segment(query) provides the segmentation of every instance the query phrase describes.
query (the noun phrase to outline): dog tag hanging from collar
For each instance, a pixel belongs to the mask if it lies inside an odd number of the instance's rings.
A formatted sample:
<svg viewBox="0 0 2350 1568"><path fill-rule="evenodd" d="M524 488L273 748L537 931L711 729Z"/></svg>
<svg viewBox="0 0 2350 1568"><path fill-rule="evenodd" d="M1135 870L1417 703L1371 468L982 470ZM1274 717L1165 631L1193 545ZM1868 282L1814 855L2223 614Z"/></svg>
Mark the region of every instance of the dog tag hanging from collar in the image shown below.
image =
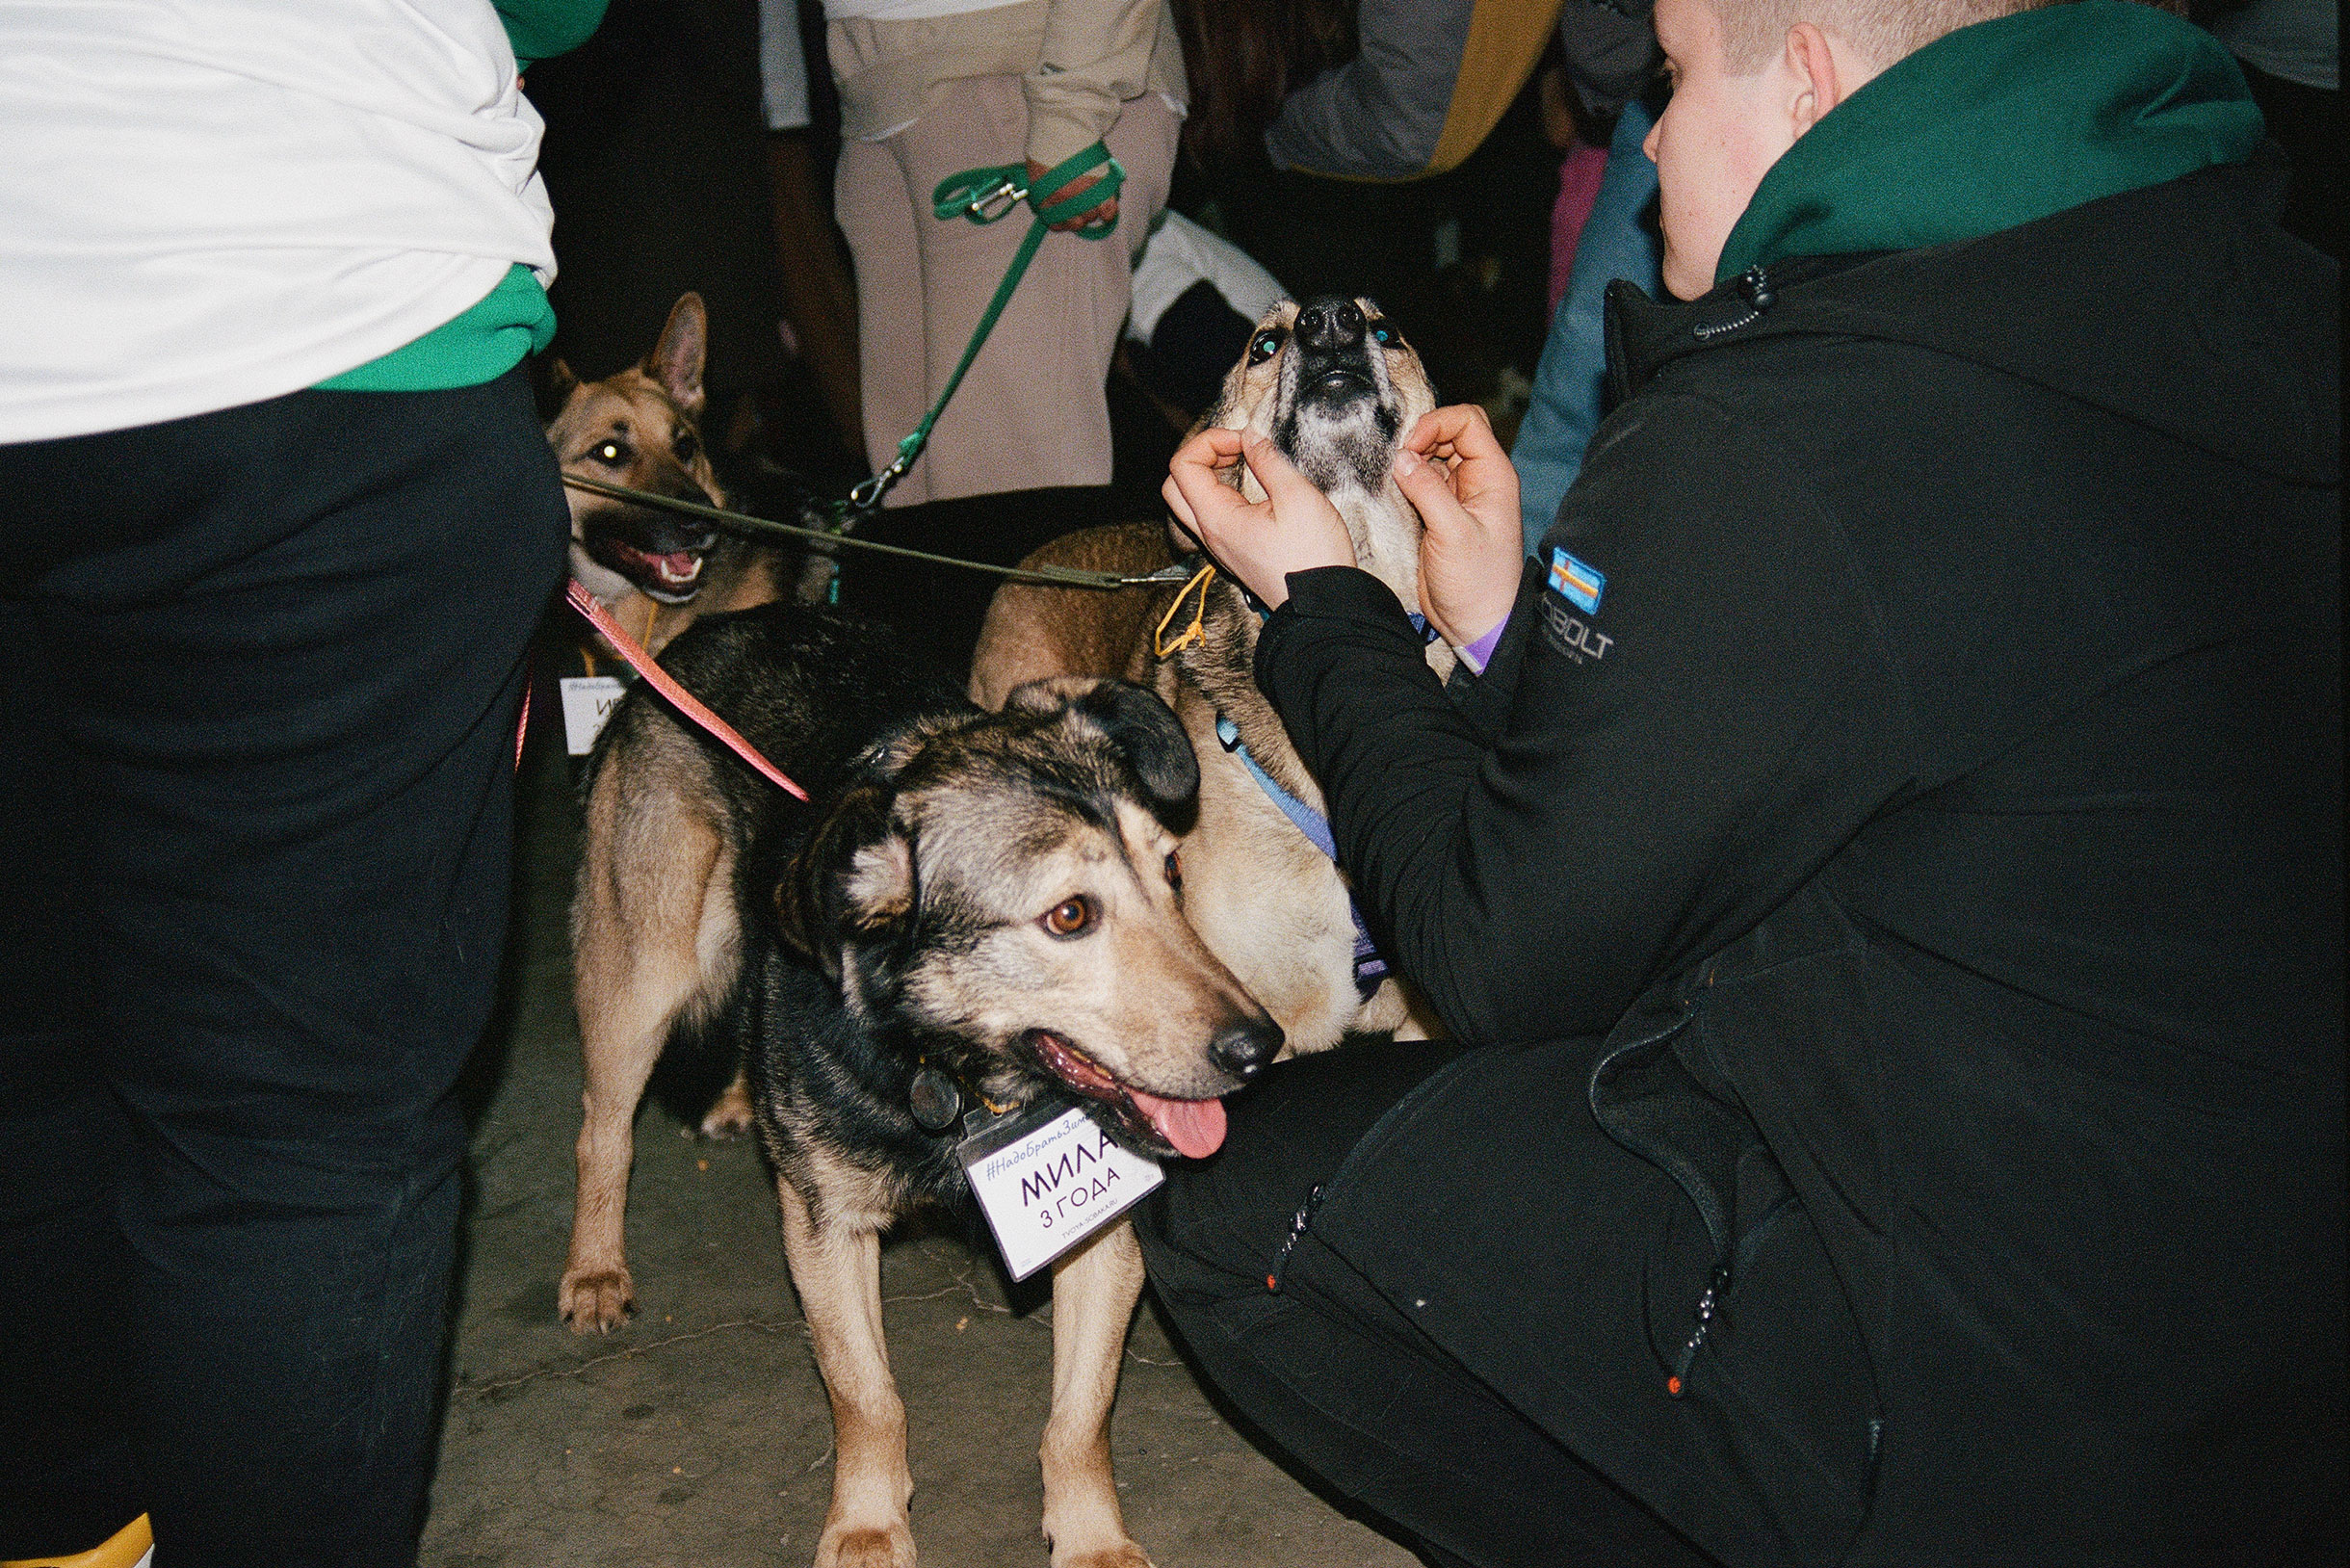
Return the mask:
<svg viewBox="0 0 2350 1568"><path fill-rule="evenodd" d="M1051 1099L997 1115L975 1112L965 1120L966 1136L956 1150L1013 1280L1023 1280L1110 1223L1164 1181L1158 1163L1122 1146L1083 1110Z"/></svg>
<svg viewBox="0 0 2350 1568"><path fill-rule="evenodd" d="M953 1125L963 1111L963 1097L960 1088L949 1074L926 1064L916 1072L909 1089L909 1108L915 1120L927 1133L942 1133Z"/></svg>

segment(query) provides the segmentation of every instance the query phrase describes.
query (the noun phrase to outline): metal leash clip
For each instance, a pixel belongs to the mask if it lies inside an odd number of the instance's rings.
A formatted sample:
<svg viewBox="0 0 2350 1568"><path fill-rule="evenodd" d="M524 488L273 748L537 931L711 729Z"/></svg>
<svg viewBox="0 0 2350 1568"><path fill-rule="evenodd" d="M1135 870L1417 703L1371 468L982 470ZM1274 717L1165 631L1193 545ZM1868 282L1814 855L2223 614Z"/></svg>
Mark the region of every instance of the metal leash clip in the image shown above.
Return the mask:
<svg viewBox="0 0 2350 1568"><path fill-rule="evenodd" d="M1119 580L1120 586L1147 586L1188 583L1195 573L1195 567L1188 562L1178 562L1157 569L1147 574L1123 576Z"/></svg>
<svg viewBox="0 0 2350 1568"><path fill-rule="evenodd" d="M1006 177L990 190L970 196L965 208L982 222L994 222L1029 196L1028 187Z"/></svg>
<svg viewBox="0 0 2350 1568"><path fill-rule="evenodd" d="M883 469L852 486L849 495L849 510L853 515L862 515L875 510L886 493L910 468L911 459L901 451Z"/></svg>

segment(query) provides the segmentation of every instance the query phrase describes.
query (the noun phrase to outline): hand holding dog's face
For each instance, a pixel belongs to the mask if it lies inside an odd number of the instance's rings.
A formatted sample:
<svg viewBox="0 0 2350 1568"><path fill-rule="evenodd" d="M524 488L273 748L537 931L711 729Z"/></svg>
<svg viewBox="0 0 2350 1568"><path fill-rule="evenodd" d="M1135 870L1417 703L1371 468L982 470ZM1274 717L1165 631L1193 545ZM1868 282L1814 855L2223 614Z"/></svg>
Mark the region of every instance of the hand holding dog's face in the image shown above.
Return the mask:
<svg viewBox="0 0 2350 1568"><path fill-rule="evenodd" d="M1197 431L1175 454L1162 494L1183 529L1269 610L1287 601L1287 574L1322 566L1357 564L1352 536L1329 497L1282 455L1271 439L1252 431L1212 427ZM1239 480L1244 468L1267 498L1260 503L1247 500Z"/></svg>
<svg viewBox="0 0 2350 1568"><path fill-rule="evenodd" d="M1435 410L1420 418L1397 450L1393 473L1422 522L1420 595L1423 612L1453 646L1466 646L1506 618L1514 602L1523 556L1517 476L1481 408L1464 404ZM1269 610L1287 601L1287 574L1321 566L1357 564L1350 534L1329 498L1284 457L1272 441L1252 431L1210 428L1197 431L1177 451L1162 493L1182 528ZM1244 470L1267 497L1251 503L1239 483Z"/></svg>
<svg viewBox="0 0 2350 1568"><path fill-rule="evenodd" d="M1517 592L1525 554L1517 476L1483 409L1471 404L1442 407L1421 418L1405 437L1393 464L1397 483L1423 525L1420 553L1420 594L1423 611L1454 647L1468 646L1509 616Z"/></svg>
<svg viewBox="0 0 2350 1568"><path fill-rule="evenodd" d="M1474 544L1480 589L1464 601L1448 588L1433 619L1448 633L1487 612L1486 578L1504 574L1513 590L1517 576L1514 510L1507 552L1486 548L1500 511L1488 504L1516 480L1478 410L1437 411L1423 366L1395 325L1369 297L1324 296L1302 304L1282 301L1261 320L1242 359L1228 373L1220 401L1176 455L1162 494L1179 524L1266 606L1286 603L1288 574L1325 565L1357 565L1378 576L1408 603L1428 598L1418 582L1425 547L1398 457L1433 457L1443 471L1413 467L1422 493L1448 503L1444 553L1449 582L1459 579L1458 558ZM1448 478L1456 465L1470 478L1470 488L1457 496ZM1488 557L1501 559L1501 574L1481 569ZM1475 527L1454 527L1466 515Z"/></svg>

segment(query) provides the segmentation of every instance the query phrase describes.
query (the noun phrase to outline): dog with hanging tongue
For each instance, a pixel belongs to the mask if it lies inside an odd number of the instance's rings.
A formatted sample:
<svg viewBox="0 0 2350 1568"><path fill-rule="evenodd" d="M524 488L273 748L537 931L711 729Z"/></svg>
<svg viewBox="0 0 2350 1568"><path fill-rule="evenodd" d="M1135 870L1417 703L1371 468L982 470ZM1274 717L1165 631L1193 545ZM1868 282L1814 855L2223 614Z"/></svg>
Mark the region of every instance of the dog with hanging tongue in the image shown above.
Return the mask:
<svg viewBox="0 0 2350 1568"><path fill-rule="evenodd" d="M580 1331L614 1328L634 1306L621 1240L635 1109L664 1046L705 1044L746 1056L757 1126L776 1175L787 1255L835 1415L837 1452L832 1504L815 1556L819 1568L911 1568L904 1414L883 1350L878 1271L880 1233L919 1206L968 1202L967 1142L1001 1111L1081 1107L1104 1137L1153 1156L1204 1158L1224 1139L1222 1096L1278 1055L1283 1033L1185 919L1177 835L1196 811L1199 771L1189 739L1155 693L1118 681L1081 677L1032 683L983 714L946 678L915 667L883 627L788 601L700 620L668 648L662 665L809 793L804 804L682 722L641 684L615 707L589 762L582 868L572 914L587 1072L575 1226L559 1301ZM1138 1248L1123 1217L1053 1261L1055 1388L1040 1454L1053 1568L1148 1568L1126 1532L1110 1467L1108 1423L1124 1338L1144 1279Z"/></svg>

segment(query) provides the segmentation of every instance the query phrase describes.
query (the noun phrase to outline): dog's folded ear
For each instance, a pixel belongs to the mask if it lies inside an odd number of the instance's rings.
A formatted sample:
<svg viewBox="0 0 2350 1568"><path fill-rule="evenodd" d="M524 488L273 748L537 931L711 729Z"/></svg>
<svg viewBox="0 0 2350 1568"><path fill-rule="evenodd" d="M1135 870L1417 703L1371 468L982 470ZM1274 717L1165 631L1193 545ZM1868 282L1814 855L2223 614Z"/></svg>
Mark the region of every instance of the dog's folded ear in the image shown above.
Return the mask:
<svg viewBox="0 0 2350 1568"><path fill-rule="evenodd" d="M890 820L890 797L884 785L867 783L850 790L820 825L779 879L773 894L778 931L789 945L816 964L835 983L841 979L843 947L850 940L878 937L909 916L915 899L911 846Z"/></svg>
<svg viewBox="0 0 2350 1568"><path fill-rule="evenodd" d="M1175 831L1187 830L1195 812L1200 769L1188 738L1171 710L1154 693L1120 680L1090 677L1056 677L1021 685L1005 697L1005 712L1063 713L1109 743L1130 768L1153 815Z"/></svg>
<svg viewBox="0 0 2350 1568"><path fill-rule="evenodd" d="M1200 779L1198 762L1190 741L1173 713L1156 693L1120 680L1105 680L1077 701L1073 709L1097 724L1134 770L1156 815L1163 820L1174 814L1188 817L1195 807Z"/></svg>

